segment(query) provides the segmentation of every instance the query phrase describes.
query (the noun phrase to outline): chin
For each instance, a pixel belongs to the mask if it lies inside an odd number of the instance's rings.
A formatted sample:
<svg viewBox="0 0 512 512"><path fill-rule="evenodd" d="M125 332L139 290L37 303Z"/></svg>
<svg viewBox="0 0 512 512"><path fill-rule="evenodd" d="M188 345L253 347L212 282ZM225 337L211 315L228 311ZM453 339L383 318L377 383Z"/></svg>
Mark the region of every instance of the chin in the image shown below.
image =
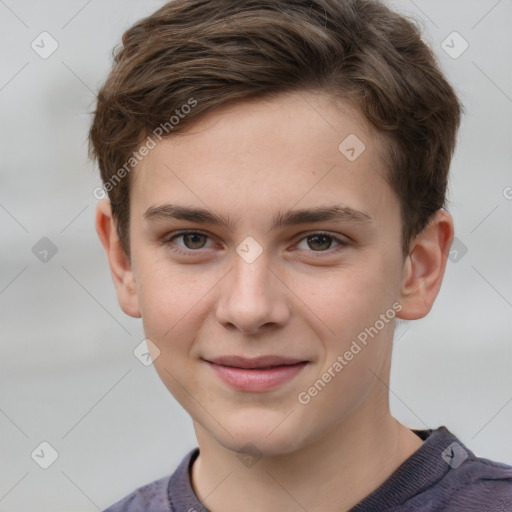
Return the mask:
<svg viewBox="0 0 512 512"><path fill-rule="evenodd" d="M297 439L293 439L287 436L282 437L266 438L265 435L251 435L251 433L244 433L243 435L231 437L225 436L217 440L223 447L234 452L241 454L259 457L278 457L292 453L299 449L301 446Z"/></svg>
<svg viewBox="0 0 512 512"><path fill-rule="evenodd" d="M253 411L252 414L244 414L243 418L237 418L230 421L225 421L223 425L227 431L215 427L214 433L209 428L210 432L223 447L232 451L249 455L270 457L284 455L295 452L307 443L307 433L297 422L290 418L286 418L286 414L273 412L265 414L265 411Z"/></svg>

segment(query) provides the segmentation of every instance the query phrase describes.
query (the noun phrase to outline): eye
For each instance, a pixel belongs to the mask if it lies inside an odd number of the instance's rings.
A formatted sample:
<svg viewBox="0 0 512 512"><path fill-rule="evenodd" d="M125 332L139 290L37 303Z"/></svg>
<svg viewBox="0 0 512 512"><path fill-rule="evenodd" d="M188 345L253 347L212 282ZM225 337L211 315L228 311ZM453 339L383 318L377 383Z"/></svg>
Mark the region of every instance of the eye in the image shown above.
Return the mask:
<svg viewBox="0 0 512 512"><path fill-rule="evenodd" d="M316 232L318 233L313 233L305 237L296 245L296 249L303 250L307 250L309 249L314 252L326 252L333 247L342 247L348 245L346 242L325 232Z"/></svg>
<svg viewBox="0 0 512 512"><path fill-rule="evenodd" d="M176 233L171 236L166 238L163 242L166 245L172 250L181 254L189 254L192 252L197 252L201 249L208 248L207 241L211 238L207 235L198 231L181 231L183 232ZM175 242L181 240L181 244Z"/></svg>
<svg viewBox="0 0 512 512"><path fill-rule="evenodd" d="M166 246L174 252L182 255L189 256L195 253L200 254L202 249L206 249L215 247L215 242L206 234L200 231L189 230L191 231L181 231L166 237L162 242ZM298 250L317 253L330 253L340 249L348 245L348 242L332 235L326 232L315 232L304 237L294 246L293 250Z"/></svg>

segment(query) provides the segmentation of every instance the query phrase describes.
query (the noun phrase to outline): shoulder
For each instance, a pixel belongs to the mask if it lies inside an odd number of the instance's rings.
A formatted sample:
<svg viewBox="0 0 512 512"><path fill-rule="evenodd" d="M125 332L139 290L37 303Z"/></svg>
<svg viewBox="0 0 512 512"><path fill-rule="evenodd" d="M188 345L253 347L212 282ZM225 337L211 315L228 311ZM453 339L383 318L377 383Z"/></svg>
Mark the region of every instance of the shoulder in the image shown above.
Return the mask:
<svg viewBox="0 0 512 512"><path fill-rule="evenodd" d="M435 458L435 462L429 463L431 468L444 464L446 468L438 472L439 478L436 483L422 493L418 500L433 505L432 510L438 510L435 506L441 506L446 512L461 511L512 512L512 466L499 462L483 458L477 456L456 437L445 429L441 428L437 430L441 443L431 445L436 448L432 454Z"/></svg>
<svg viewBox="0 0 512 512"><path fill-rule="evenodd" d="M144 512L148 510L156 512L169 512L172 510L170 505L168 489L171 476L167 476L139 488L127 496L106 509L104 512Z"/></svg>
<svg viewBox="0 0 512 512"><path fill-rule="evenodd" d="M192 503L197 502L197 498L194 494L190 483L189 472L191 465L199 453L198 447L187 453L173 474L162 478L138 488L133 492L108 508L104 512L171 512L182 511L182 503Z"/></svg>
<svg viewBox="0 0 512 512"><path fill-rule="evenodd" d="M466 460L458 467L449 470L442 482L446 503L463 510L485 510L489 512L512 512L512 467L505 464L477 457L470 451Z"/></svg>
<svg viewBox="0 0 512 512"><path fill-rule="evenodd" d="M418 450L414 453L375 491L353 508L353 512L410 512L414 511L429 512L512 512L512 466L478 457L444 426L433 430L413 430L424 441Z"/></svg>

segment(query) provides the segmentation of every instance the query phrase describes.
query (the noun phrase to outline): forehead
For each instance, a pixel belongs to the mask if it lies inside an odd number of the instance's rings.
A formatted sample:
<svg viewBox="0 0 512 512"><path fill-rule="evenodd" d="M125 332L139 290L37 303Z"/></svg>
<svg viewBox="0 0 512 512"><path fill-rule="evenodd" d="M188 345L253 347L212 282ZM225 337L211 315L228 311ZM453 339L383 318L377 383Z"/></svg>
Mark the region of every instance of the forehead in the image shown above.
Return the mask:
<svg viewBox="0 0 512 512"><path fill-rule="evenodd" d="M370 126L364 117L352 106L325 94L293 93L272 98L227 105L203 117L184 132L165 139L157 144L136 168L132 176L131 195L133 207L139 212L149 207L171 201L213 207L218 211L236 210L241 214L272 208L288 208L296 204L303 207L323 203L338 203L360 210L376 208L384 202L394 201L385 176L387 172L383 163L384 141Z"/></svg>

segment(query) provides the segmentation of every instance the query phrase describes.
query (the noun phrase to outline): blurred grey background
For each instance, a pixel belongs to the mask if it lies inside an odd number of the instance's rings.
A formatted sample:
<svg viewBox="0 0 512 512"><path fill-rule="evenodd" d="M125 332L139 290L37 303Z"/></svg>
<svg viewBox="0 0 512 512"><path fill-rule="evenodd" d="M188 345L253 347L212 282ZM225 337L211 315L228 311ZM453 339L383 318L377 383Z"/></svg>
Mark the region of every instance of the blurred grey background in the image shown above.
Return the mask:
<svg viewBox="0 0 512 512"><path fill-rule="evenodd" d="M0 255L0 512L95 511L105 508L139 486L173 472L180 460L196 443L191 422L159 380L152 367L145 367L132 353L144 337L140 321L125 316L118 306L105 255L94 230L95 199L92 192L99 184L98 172L87 159L86 138L95 94L110 70L112 49L132 23L164 4L158 0L97 0L0 0L1 65L0 70L1 153L0 166L0 213L2 244ZM478 455L512 464L512 269L512 145L511 0L403 0L390 2L393 7L420 20L446 74L459 92L466 109L452 170L449 208L455 219L456 237L441 293L429 317L402 325L397 332L390 390L393 413L410 428L434 428L444 424Z"/></svg>

